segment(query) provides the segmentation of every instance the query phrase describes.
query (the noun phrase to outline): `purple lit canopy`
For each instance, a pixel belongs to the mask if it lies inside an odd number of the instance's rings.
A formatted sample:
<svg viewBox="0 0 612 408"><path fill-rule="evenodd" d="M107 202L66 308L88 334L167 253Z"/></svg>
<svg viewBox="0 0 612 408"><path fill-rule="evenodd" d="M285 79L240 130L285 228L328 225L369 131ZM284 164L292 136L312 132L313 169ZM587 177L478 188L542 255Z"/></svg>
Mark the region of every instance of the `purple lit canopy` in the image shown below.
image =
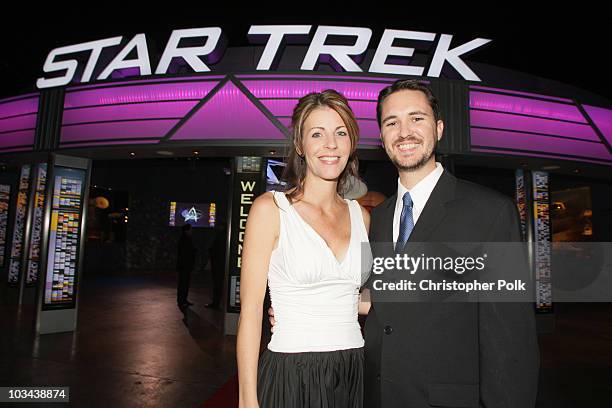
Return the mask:
<svg viewBox="0 0 612 408"><path fill-rule="evenodd" d="M19 97L0 100L0 152L23 151L33 150L39 98L38 94L26 95Z"/></svg>
<svg viewBox="0 0 612 408"><path fill-rule="evenodd" d="M474 85L470 91L470 129L472 151L547 157L593 162L612 165L612 154L609 147L612 136L612 111L596 107L582 106L596 126L592 127L579 106L569 99L555 98L535 94L519 93Z"/></svg>
<svg viewBox="0 0 612 408"><path fill-rule="evenodd" d="M376 100L380 90L392 82L392 78L368 76L273 74L256 74L224 75L215 74L183 77L142 79L73 86L66 89L59 148L164 143L217 140L235 144L244 141L276 142L286 140L289 134L292 111L299 98L310 92L334 89L345 95L356 115L360 129L360 146L379 146L379 131L376 120ZM579 104L572 99L473 85L469 93L470 152L547 157L612 165L612 109ZM39 94L0 100L0 152L32 150L34 146Z"/></svg>
<svg viewBox="0 0 612 408"><path fill-rule="evenodd" d="M369 82L363 82L364 78L352 77L341 78L320 76L315 80L305 75L254 75L240 75L231 79L217 76L159 81L138 81L133 85L116 86L118 84L80 86L68 89L65 101L60 147L65 147L124 144L133 141L140 144L192 140L286 140L289 133L290 117L297 100L308 93L332 88L341 92L348 98L357 117L361 132L361 143L367 145L378 145L378 128L376 122L376 99L379 91L392 81L388 78L373 79Z"/></svg>

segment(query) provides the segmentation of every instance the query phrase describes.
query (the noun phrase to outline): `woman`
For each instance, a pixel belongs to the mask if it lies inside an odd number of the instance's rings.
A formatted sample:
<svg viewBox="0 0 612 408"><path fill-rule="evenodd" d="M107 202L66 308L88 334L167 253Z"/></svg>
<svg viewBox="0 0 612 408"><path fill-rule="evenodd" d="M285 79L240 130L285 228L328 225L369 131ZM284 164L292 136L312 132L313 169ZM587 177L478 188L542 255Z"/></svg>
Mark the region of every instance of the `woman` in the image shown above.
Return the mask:
<svg viewBox="0 0 612 408"><path fill-rule="evenodd" d="M369 265L362 265L362 242L366 242L370 215L355 201L342 199L340 194L346 189L348 176L357 176L358 164L356 153L358 126L346 99L336 91L328 90L301 98L294 110L292 120L292 141L285 175L289 185L288 193L268 192L256 199L249 213L242 256L241 285L241 312L238 330L237 353L239 376L239 399L241 408L346 407L362 407L363 340L357 318L360 287L368 277ZM259 357L264 295L268 281L276 321L273 335L266 351ZM369 246L365 245L370 258Z"/></svg>

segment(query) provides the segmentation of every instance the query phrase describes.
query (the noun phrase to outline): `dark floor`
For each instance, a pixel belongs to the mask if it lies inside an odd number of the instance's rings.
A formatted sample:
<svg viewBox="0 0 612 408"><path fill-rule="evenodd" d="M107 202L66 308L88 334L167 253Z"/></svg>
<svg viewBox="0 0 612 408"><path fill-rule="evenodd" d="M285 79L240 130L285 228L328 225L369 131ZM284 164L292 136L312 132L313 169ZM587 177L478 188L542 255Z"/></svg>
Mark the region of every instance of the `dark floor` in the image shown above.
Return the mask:
<svg viewBox="0 0 612 408"><path fill-rule="evenodd" d="M0 386L16 385L25 386L59 385L70 386L71 407L199 407L236 372L235 357L235 337L224 337L219 329L222 313L204 308L210 297L206 280L202 275L195 275L189 298L194 302L185 324L181 313L176 306L175 280L173 276L148 275L128 278L109 277L84 280L81 289L77 332L45 335L35 339L31 334L31 313L27 309L20 323L15 316L14 309L4 308L1 315L0 366Z"/></svg>
<svg viewBox="0 0 612 408"><path fill-rule="evenodd" d="M612 407L612 303L593 304L557 304L555 308L556 326L553 334L541 334L539 338L541 357L541 365L540 382L537 407L541 408L566 407L588 408L603 407L608 408Z"/></svg>
<svg viewBox="0 0 612 408"><path fill-rule="evenodd" d="M199 407L235 374L235 337L223 337L219 328L222 314L202 307L210 298L208 276L195 275L190 297L194 304L186 325L182 320L183 316L176 307L176 295L173 276L146 275L137 277L100 277L87 279L83 282L80 297L78 329L75 333L52 334L35 338L31 333L31 309L26 308L19 318L14 308L3 307L0 313L0 385L38 386L47 385L70 386L71 407ZM589 407L612 407L612 304L593 304L571 305L557 305L555 333L540 335L542 365L538 404L539 408Z"/></svg>

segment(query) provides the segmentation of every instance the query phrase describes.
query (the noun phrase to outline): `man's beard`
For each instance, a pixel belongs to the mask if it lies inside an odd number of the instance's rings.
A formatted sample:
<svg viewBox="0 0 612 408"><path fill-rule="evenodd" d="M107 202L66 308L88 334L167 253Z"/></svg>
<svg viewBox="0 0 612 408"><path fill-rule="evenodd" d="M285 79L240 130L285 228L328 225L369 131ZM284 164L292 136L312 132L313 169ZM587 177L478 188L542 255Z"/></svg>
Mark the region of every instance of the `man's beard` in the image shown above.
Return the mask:
<svg viewBox="0 0 612 408"><path fill-rule="evenodd" d="M434 138L434 142L431 151L423 155L416 163L409 165L405 165L400 162L395 155L391 157L391 161L396 167L400 171L414 171L419 169L423 167L435 154L438 142L437 134Z"/></svg>

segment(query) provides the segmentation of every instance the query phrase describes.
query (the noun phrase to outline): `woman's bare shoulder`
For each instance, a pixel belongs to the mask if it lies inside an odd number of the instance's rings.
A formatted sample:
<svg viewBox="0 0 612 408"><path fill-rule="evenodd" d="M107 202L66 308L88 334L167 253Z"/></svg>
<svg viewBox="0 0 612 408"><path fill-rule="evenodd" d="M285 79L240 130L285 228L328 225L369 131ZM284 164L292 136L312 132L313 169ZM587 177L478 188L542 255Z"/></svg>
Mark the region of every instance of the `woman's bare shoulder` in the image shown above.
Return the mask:
<svg viewBox="0 0 612 408"><path fill-rule="evenodd" d="M258 196L254 202L253 206L259 206L265 209L273 209L271 207L278 208L277 198L276 195L279 194L272 191L268 191Z"/></svg>
<svg viewBox="0 0 612 408"><path fill-rule="evenodd" d="M256 198L249 212L249 217L253 216L260 219L265 219L269 221L273 221L278 219L279 206L273 192L265 192Z"/></svg>

